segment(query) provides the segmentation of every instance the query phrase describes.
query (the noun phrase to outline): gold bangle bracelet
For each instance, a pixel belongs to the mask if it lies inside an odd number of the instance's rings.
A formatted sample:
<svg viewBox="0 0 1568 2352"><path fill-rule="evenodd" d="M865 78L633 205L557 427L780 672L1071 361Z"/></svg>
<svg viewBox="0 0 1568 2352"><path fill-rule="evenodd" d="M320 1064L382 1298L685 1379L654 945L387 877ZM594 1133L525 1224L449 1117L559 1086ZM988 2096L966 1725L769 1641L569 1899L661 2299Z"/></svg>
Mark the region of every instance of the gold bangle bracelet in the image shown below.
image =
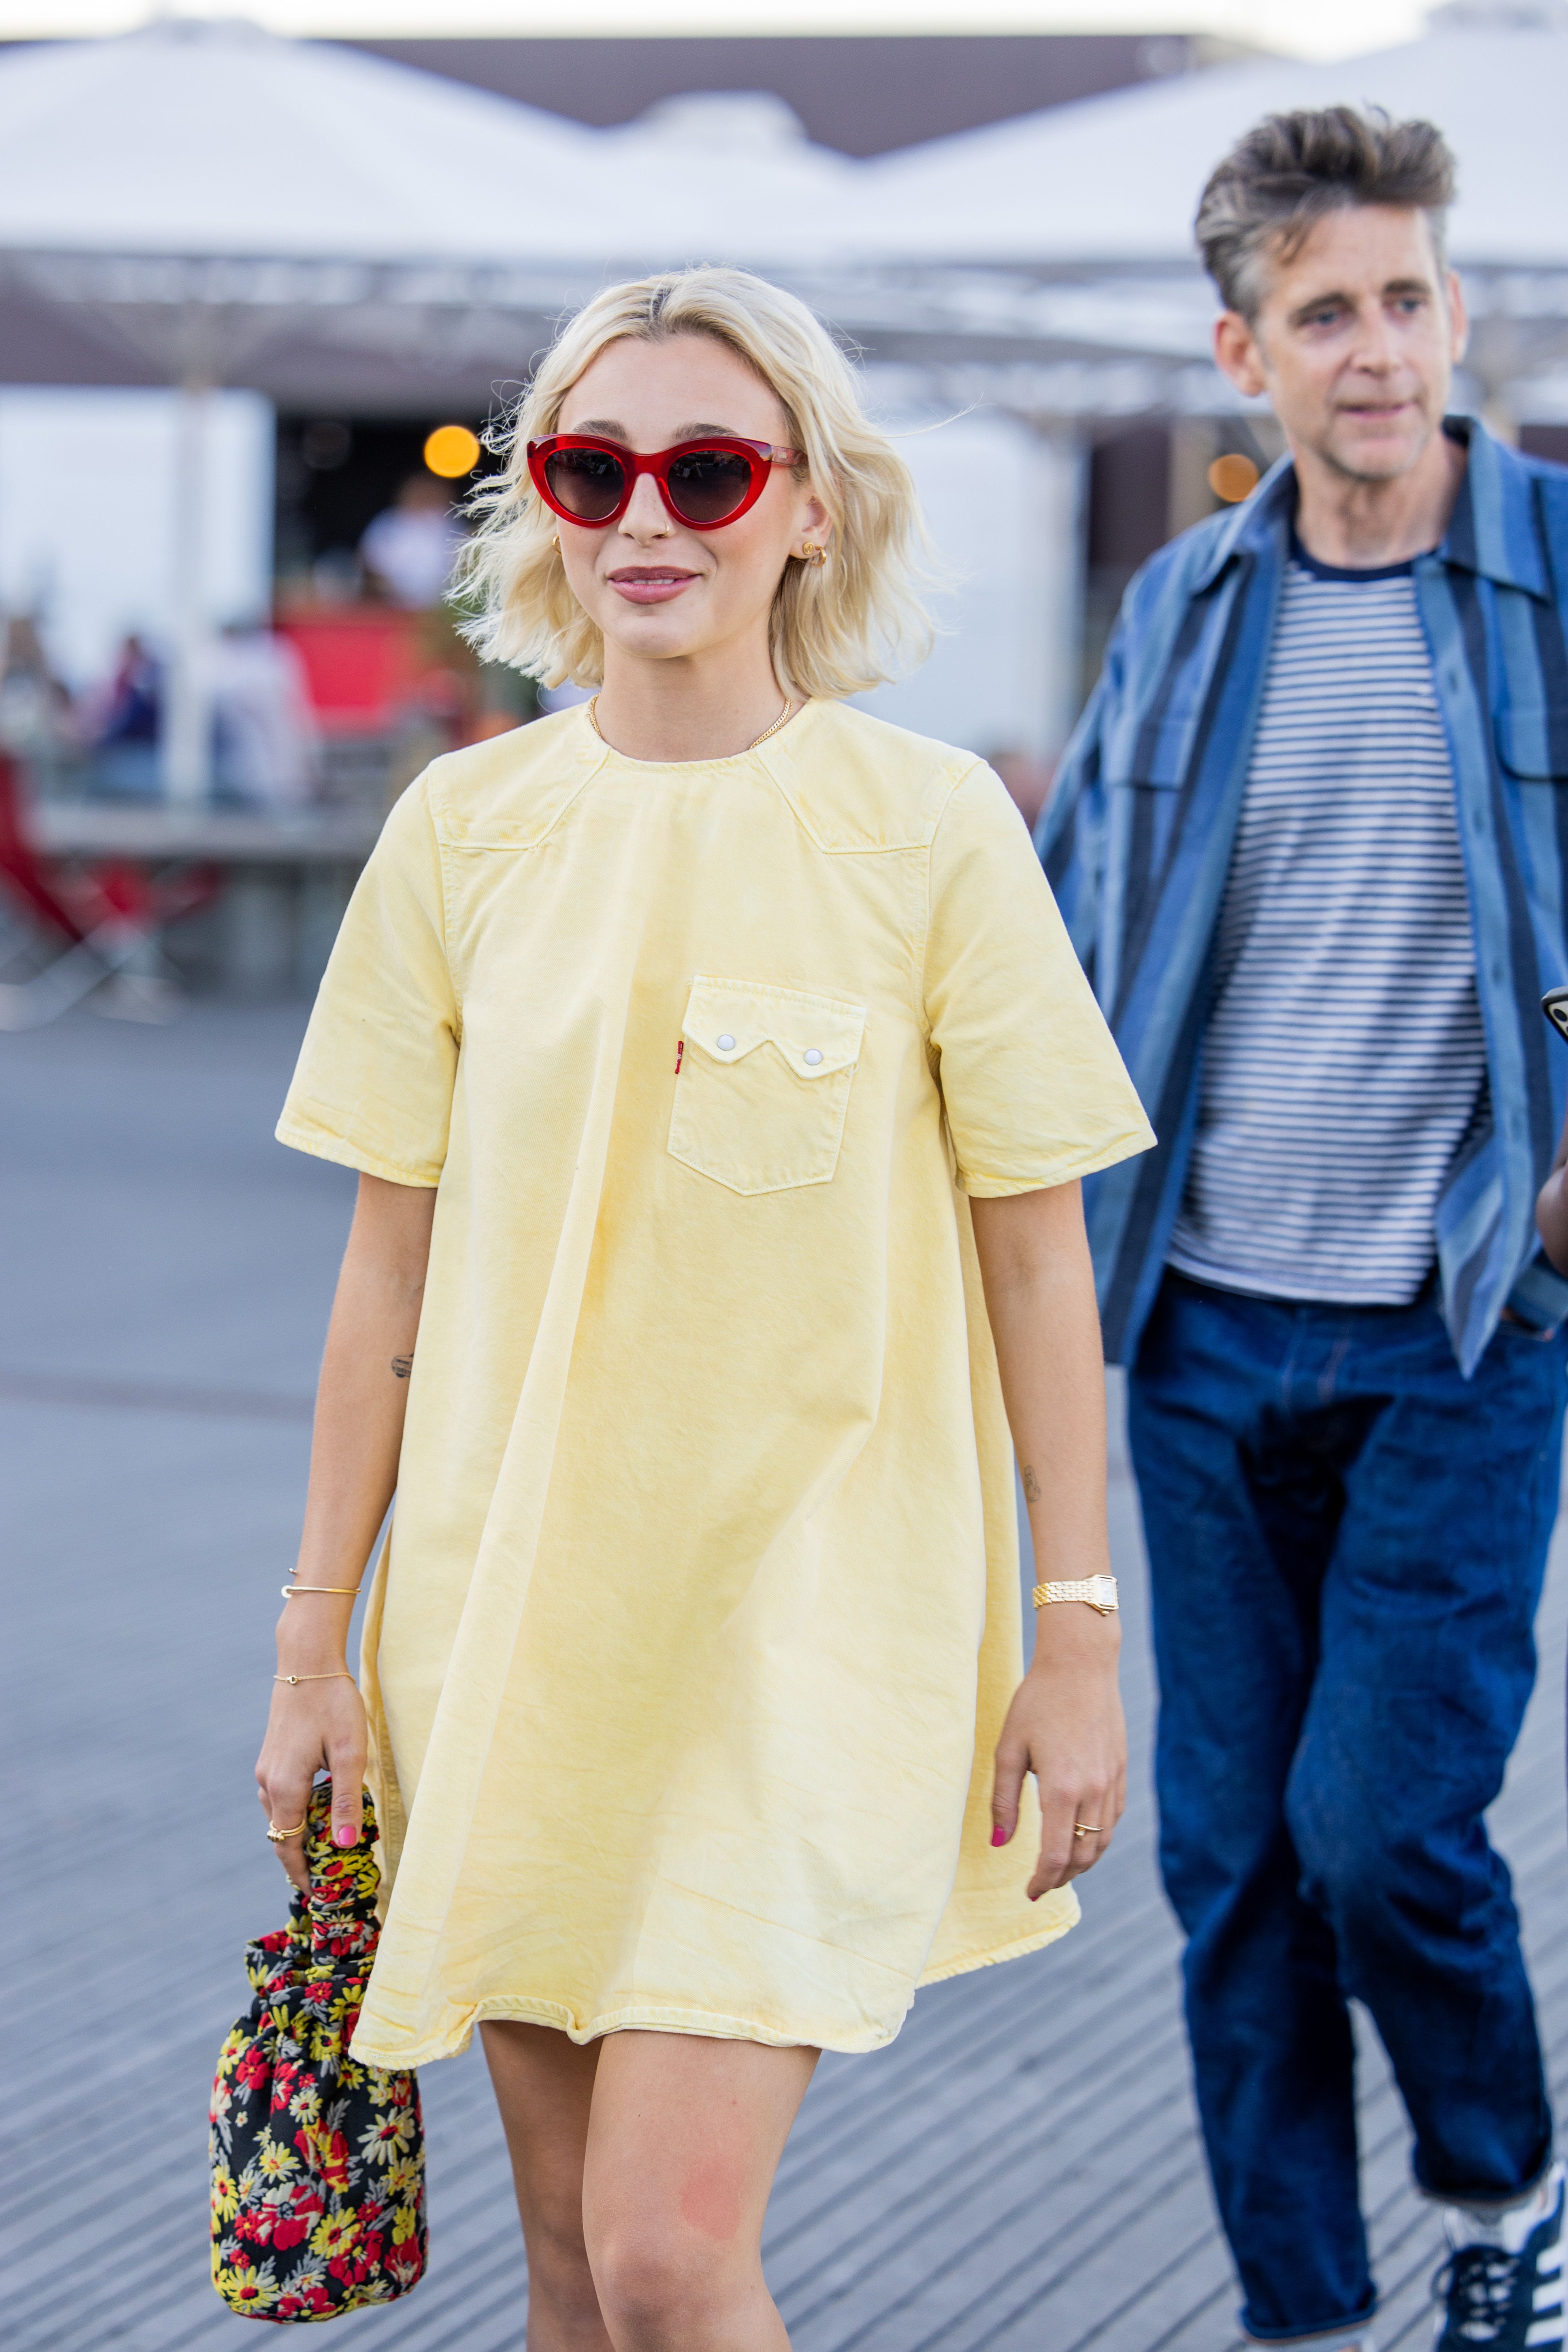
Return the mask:
<svg viewBox="0 0 1568 2352"><path fill-rule="evenodd" d="M285 1683L292 1686L310 1680L344 1678L353 1680L354 1676L347 1670L336 1670L331 1673L321 1675L275 1675L274 1681L278 1683Z"/></svg>
<svg viewBox="0 0 1568 2352"><path fill-rule="evenodd" d="M345 1588L293 1584L286 1584L280 1588L283 1597L289 1600L298 1592L313 1592L358 1595L360 1587Z"/></svg>

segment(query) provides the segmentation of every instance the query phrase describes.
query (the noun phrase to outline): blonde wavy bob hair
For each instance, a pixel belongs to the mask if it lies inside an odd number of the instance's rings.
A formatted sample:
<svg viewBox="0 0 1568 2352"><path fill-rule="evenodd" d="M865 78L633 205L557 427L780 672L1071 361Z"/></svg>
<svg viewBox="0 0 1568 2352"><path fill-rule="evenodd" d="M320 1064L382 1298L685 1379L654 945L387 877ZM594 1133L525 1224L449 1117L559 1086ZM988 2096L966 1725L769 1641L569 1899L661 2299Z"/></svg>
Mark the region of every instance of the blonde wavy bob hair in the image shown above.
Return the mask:
<svg viewBox="0 0 1568 2352"><path fill-rule="evenodd" d="M685 334L710 336L729 346L770 386L784 412L787 444L805 453L796 478L807 478L835 526L825 566L788 559L773 603L772 656L782 688L794 696L837 698L866 690L925 657L933 633L919 591L931 576L926 536L910 470L886 436L866 416L858 374L819 320L796 298L754 275L729 268L695 268L606 289L565 324L494 446L507 457L504 471L478 486L469 504L480 520L460 570L458 593L475 610L464 632L484 657L513 666L549 684L600 685L604 671L604 637L570 591L553 536L559 526L529 479L526 444L556 431L567 393L606 346L627 338L652 342Z"/></svg>

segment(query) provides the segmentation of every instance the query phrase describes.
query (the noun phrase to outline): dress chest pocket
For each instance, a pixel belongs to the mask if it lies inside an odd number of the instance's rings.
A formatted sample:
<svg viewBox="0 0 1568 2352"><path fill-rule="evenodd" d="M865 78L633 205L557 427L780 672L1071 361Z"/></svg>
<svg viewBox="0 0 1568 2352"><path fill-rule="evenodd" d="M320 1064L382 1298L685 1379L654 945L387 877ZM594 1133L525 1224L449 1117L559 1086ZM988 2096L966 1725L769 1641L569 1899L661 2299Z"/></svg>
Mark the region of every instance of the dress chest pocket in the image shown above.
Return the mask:
<svg viewBox="0 0 1568 2352"><path fill-rule="evenodd" d="M676 1160L742 1194L756 1194L826 1182L835 1174L867 1009L841 999L779 987L699 976L692 982L685 1017L668 1149Z"/></svg>

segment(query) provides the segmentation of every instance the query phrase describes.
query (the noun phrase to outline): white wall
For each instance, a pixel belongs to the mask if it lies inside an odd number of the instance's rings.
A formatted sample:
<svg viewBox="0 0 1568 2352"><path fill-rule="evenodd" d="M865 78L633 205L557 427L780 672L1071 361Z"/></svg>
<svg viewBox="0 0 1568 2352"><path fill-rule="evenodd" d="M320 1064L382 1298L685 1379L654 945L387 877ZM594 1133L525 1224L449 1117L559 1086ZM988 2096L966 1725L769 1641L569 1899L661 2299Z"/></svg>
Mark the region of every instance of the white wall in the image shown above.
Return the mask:
<svg viewBox="0 0 1568 2352"><path fill-rule="evenodd" d="M861 698L862 707L898 724L984 754L1009 749L1047 757L1058 751L1077 714L1082 593L1082 512L1087 462L1071 440L1045 438L1006 417L978 413L921 431L894 420L899 447L914 472L930 532L956 584L934 603L943 630L927 664L899 684Z"/></svg>
<svg viewBox="0 0 1568 2352"><path fill-rule="evenodd" d="M177 394L158 390L0 387L0 608L40 614L50 657L76 688L104 676L122 635L134 629L155 639L166 637L174 619ZM208 617L216 624L267 611L269 603L272 553L274 427L270 404L250 392L222 392L207 401L203 582Z"/></svg>

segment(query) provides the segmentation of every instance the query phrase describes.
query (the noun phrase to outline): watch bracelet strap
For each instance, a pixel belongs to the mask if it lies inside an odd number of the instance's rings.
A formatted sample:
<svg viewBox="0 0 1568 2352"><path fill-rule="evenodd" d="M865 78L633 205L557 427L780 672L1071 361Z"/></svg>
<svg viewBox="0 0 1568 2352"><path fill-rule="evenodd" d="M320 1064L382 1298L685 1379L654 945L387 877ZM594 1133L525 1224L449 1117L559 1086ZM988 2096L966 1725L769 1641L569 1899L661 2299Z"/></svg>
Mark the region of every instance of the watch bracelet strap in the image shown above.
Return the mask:
<svg viewBox="0 0 1568 2352"><path fill-rule="evenodd" d="M1102 1611L1118 1609L1119 1603L1117 1580L1110 1576L1098 1576L1088 1580L1051 1580L1037 1583L1033 1590L1033 1604L1037 1609L1047 1604L1079 1601ZM1109 1596L1105 1592L1106 1586L1110 1588Z"/></svg>

